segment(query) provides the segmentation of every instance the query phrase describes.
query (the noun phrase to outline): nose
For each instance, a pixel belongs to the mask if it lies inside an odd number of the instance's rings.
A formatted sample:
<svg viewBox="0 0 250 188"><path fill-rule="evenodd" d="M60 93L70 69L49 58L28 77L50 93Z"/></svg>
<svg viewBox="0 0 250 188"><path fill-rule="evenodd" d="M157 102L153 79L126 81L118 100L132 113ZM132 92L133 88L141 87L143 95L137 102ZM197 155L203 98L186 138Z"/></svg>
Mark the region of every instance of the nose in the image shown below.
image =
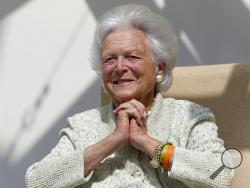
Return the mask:
<svg viewBox="0 0 250 188"><path fill-rule="evenodd" d="M116 66L116 71L119 73L123 73L127 71L127 67L125 66L126 60L123 56L118 56Z"/></svg>

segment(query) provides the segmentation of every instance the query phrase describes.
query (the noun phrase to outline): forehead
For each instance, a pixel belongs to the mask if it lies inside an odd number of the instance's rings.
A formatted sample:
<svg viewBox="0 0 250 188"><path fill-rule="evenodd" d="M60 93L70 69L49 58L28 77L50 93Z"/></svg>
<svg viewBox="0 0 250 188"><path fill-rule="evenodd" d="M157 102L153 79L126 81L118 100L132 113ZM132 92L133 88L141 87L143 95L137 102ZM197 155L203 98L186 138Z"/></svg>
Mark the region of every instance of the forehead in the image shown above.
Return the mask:
<svg viewBox="0 0 250 188"><path fill-rule="evenodd" d="M102 55L104 55L108 53L113 53L118 52L116 53L127 51L131 51L140 52L142 53L148 50L148 40L144 33L141 31L137 29L131 28L126 28L128 29L124 29L116 30L107 35L103 41L101 51L102 49Z"/></svg>

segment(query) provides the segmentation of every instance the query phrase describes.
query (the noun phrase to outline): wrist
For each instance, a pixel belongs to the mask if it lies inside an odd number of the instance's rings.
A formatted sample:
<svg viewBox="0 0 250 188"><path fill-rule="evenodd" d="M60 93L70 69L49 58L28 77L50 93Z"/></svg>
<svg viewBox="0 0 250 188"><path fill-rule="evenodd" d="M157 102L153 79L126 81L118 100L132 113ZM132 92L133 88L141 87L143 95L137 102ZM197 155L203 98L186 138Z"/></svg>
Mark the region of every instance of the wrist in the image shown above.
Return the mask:
<svg viewBox="0 0 250 188"><path fill-rule="evenodd" d="M116 143L117 143L118 149L119 149L125 146L129 143L129 138L128 134L127 136L123 134L120 134L115 131L110 135L110 136L112 140Z"/></svg>
<svg viewBox="0 0 250 188"><path fill-rule="evenodd" d="M131 144L139 150L143 152L149 156L151 158L153 158L154 153L155 149L160 142L157 140L153 138L148 135L141 135L137 137L135 137L137 138L132 141L130 139Z"/></svg>
<svg viewBox="0 0 250 188"><path fill-rule="evenodd" d="M164 170L165 171L169 171L171 169L173 157L173 154L175 147L172 143L159 143L155 149L154 156L150 162L153 168L157 168L161 165Z"/></svg>

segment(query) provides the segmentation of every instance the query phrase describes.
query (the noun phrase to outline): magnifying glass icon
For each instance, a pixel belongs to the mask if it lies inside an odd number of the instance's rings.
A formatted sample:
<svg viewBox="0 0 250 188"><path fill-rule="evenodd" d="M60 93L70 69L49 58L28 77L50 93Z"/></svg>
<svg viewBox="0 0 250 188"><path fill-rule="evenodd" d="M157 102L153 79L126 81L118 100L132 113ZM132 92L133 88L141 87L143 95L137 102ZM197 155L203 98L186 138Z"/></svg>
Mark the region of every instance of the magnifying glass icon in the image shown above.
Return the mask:
<svg viewBox="0 0 250 188"><path fill-rule="evenodd" d="M210 177L210 179L214 180L216 176L226 167L230 169L234 169L240 166L242 162L243 157L241 152L236 148L227 148L222 154L221 158L222 164L222 166L217 169Z"/></svg>

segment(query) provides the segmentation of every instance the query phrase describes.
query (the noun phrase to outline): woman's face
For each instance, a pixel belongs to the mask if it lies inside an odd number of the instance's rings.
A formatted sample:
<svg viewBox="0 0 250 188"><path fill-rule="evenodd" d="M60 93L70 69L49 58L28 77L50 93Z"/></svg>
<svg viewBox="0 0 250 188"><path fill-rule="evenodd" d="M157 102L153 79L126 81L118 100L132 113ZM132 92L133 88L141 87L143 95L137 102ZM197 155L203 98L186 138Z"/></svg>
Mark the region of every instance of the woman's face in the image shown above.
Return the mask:
<svg viewBox="0 0 250 188"><path fill-rule="evenodd" d="M158 71L158 67L153 63L152 53L148 45L148 40L143 32L137 29L131 28L127 28L114 31L107 35L102 44L101 54L102 62L103 82L106 89L116 105L131 99L136 99L143 102L145 100L149 97L154 97L155 79L156 75Z"/></svg>

